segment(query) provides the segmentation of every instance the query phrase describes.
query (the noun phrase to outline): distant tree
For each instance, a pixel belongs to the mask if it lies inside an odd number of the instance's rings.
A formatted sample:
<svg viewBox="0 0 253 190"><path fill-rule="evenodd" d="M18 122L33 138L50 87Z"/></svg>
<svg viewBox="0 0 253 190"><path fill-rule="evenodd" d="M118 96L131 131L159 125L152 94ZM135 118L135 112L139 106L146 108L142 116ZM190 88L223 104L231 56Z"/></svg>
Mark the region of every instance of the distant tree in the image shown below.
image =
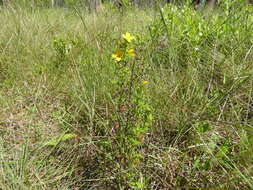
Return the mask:
<svg viewBox="0 0 253 190"><path fill-rule="evenodd" d="M4 6L9 6L10 1L8 0L0 0L0 4Z"/></svg>
<svg viewBox="0 0 253 190"><path fill-rule="evenodd" d="M195 8L197 9L201 9L205 7L207 5L212 8L214 8L215 4L216 4L216 0L193 0L193 4L195 4Z"/></svg>
<svg viewBox="0 0 253 190"><path fill-rule="evenodd" d="M89 0L88 3L90 11L91 10L95 10L95 12L98 8L99 7L101 6L102 2L102 0Z"/></svg>

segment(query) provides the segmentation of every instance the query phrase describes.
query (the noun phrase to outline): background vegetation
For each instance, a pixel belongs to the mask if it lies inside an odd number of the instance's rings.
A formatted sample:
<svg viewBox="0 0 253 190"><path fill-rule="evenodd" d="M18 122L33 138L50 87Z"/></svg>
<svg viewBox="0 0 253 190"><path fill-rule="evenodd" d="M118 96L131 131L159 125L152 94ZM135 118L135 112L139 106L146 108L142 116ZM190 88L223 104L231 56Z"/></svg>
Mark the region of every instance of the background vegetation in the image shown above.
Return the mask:
<svg viewBox="0 0 253 190"><path fill-rule="evenodd" d="M242 1L232 1L224 0L213 10L196 11L189 5L176 6L171 4L153 9L128 8L122 11L107 3L97 14L90 14L77 7L72 9L60 8L56 9L15 7L0 9L0 165L0 190L73 189L227 189L253 189L252 167L253 157L253 79L252 75L253 45L253 8Z"/></svg>

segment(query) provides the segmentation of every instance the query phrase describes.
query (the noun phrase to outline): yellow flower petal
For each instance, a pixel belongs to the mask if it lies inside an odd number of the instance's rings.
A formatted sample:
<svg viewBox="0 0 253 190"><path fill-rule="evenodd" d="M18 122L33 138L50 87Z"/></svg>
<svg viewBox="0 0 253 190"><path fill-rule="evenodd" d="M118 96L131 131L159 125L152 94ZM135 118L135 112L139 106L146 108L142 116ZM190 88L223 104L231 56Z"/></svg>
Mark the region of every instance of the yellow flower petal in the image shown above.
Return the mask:
<svg viewBox="0 0 253 190"><path fill-rule="evenodd" d="M126 32L126 33L122 35L123 39L125 39L127 42L132 43L130 42L136 38L133 36L128 32Z"/></svg>
<svg viewBox="0 0 253 190"><path fill-rule="evenodd" d="M144 80L143 82L142 80L142 85L144 85L148 84L148 81Z"/></svg>
<svg viewBox="0 0 253 190"><path fill-rule="evenodd" d="M136 56L135 50L134 49L130 49L127 51L128 55L129 55L133 57Z"/></svg>
<svg viewBox="0 0 253 190"><path fill-rule="evenodd" d="M123 56L123 52L119 50L117 50L113 55L112 53L112 58L116 60L117 62L121 61L121 60Z"/></svg>
<svg viewBox="0 0 253 190"><path fill-rule="evenodd" d="M121 61L121 58L117 57L115 60L118 62Z"/></svg>

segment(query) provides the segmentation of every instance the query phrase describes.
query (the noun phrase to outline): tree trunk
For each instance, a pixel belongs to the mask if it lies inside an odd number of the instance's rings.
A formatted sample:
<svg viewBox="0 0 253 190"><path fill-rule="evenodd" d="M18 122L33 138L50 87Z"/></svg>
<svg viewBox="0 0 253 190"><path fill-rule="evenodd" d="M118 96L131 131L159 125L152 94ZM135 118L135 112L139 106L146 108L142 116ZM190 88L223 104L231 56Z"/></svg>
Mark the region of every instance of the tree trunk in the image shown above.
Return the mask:
<svg viewBox="0 0 253 190"><path fill-rule="evenodd" d="M208 3L208 7L212 9L215 7L216 1L217 0L210 0Z"/></svg>
<svg viewBox="0 0 253 190"><path fill-rule="evenodd" d="M102 3L102 1L100 0L89 0L89 9L92 11L97 11L101 5Z"/></svg>
<svg viewBox="0 0 253 190"><path fill-rule="evenodd" d="M10 2L9 0L2 0L2 2L3 6L8 7Z"/></svg>

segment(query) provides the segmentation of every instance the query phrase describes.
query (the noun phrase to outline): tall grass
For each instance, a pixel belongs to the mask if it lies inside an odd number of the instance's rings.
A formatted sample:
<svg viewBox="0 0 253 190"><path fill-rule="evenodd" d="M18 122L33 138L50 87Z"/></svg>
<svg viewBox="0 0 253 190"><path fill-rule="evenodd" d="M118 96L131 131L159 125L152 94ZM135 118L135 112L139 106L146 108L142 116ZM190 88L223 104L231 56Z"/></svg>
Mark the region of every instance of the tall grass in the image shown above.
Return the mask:
<svg viewBox="0 0 253 190"><path fill-rule="evenodd" d="M253 27L252 6L239 4L221 5L219 9L211 12L198 12L187 6L178 7L170 5L156 12L149 10L128 10L124 14L107 9L95 15L85 13L77 9L43 9L39 10L17 9L1 9L0 16L0 103L0 143L0 188L7 189L184 189L252 189L252 139L253 114L252 89ZM119 77L118 66L124 63L115 63L111 55L119 48L122 34L129 32L136 37L134 43L136 57L132 60L126 60L127 66L133 63L137 66L132 75L125 74L126 80ZM119 97L120 80L124 83L138 72L135 80L130 79L131 88L139 88L135 81L144 80L148 82L145 94L138 95L138 89L126 88L123 95ZM137 131L139 125L145 124L145 111L146 107L152 114L152 125L140 135ZM130 111L126 115L121 109L121 102ZM125 126L132 127L133 129L118 129ZM131 97L125 102L124 97Z"/></svg>

